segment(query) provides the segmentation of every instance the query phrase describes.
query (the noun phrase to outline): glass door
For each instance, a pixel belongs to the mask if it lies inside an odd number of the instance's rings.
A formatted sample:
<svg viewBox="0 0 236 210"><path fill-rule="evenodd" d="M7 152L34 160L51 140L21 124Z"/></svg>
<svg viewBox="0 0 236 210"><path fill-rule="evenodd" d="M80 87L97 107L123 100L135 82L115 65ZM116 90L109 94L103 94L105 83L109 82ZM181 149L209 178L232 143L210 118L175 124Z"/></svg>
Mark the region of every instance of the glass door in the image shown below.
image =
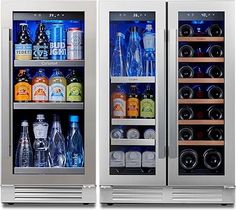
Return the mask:
<svg viewBox="0 0 236 210"><path fill-rule="evenodd" d="M125 176L127 179L142 180L141 182L135 182L132 184L144 184L151 183L153 179L162 184L165 184L165 165L165 133L164 126L165 118L163 110L166 102L161 100L164 96L164 56L164 22L163 13L164 5L157 4L157 10L146 8L143 10L138 9L130 11L122 6L122 10L105 7L106 9L106 17L109 21L107 31L108 36L103 39L108 45L105 53L102 49L101 55L107 55L108 59L102 58L102 75L107 79L105 88L107 92L102 94L108 95L107 105L102 101L101 106L105 106L107 119L107 127L101 122L105 136L101 137L106 148L106 172L101 176L107 175L108 180L103 179L102 183L117 184L115 183L126 184ZM105 17L101 20L105 22Z"/></svg>
<svg viewBox="0 0 236 210"><path fill-rule="evenodd" d="M226 77L230 75L230 71L226 63L229 56L227 52L227 11L221 10L196 10L197 8L193 10L176 11L177 19L177 23L175 22L177 27L176 36L171 37L176 40L176 57L177 62L175 75L171 75L171 77L176 77L176 81L175 85L176 95L175 102L176 106L175 111L176 115L175 128L176 135L175 139L176 143L176 152L177 168L177 179L186 180L186 184L191 184L187 181L194 179L193 183L203 183L208 182L206 180L211 180L208 184L219 183L215 180L219 180L227 175L226 160L227 146L231 144L231 140L227 139L226 130L226 122L229 118L226 112L227 94ZM204 182L196 177L204 177ZM171 179L171 183L177 184ZM170 116L173 120L175 116ZM174 142L174 139L169 140Z"/></svg>

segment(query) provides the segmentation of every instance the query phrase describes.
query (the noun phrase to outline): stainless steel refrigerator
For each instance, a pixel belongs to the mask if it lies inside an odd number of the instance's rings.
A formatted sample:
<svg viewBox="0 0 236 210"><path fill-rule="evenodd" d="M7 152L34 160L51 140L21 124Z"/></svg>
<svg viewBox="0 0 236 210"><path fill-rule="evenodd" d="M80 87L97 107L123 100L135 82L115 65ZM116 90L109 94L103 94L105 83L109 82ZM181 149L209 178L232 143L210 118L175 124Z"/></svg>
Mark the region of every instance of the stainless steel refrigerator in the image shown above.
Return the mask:
<svg viewBox="0 0 236 210"><path fill-rule="evenodd" d="M2 58L1 85L1 102L2 114L1 126L2 133L1 138L2 182L2 203L96 203L95 168L95 157L96 137L95 133L96 69L96 1L40 1L24 1L8 0L2 1L1 28L1 54ZM80 129L73 141L77 140L80 132L80 147L75 147L82 151L78 155L72 147L69 149L67 136L69 132L72 120L78 131L78 124ZM60 121L54 130L56 134L50 138L55 145L51 147L48 138L53 127L53 114L57 114L54 120ZM33 122L45 120L48 132L42 129L45 124L35 128ZM71 152L72 164L65 162L66 152ZM50 155L56 158L53 163L42 162ZM28 129L27 134L22 134L22 126ZM72 71L75 76L68 76ZM41 142L44 148L40 151ZM58 166L55 160L59 161Z"/></svg>
<svg viewBox="0 0 236 210"><path fill-rule="evenodd" d="M234 204L235 194L235 136L234 132L235 98L234 86L235 82L234 42L235 36L234 5L233 1L141 1L101 0L99 4L99 53L100 109L99 113L100 151L100 202L109 204L116 203L205 203Z"/></svg>

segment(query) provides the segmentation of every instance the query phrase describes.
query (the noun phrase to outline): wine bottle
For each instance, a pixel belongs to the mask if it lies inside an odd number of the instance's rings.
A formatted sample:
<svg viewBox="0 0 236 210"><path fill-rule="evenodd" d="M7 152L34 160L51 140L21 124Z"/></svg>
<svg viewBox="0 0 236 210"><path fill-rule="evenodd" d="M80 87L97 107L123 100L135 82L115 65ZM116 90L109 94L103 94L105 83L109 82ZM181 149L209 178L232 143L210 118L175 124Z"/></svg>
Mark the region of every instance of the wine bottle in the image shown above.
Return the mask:
<svg viewBox="0 0 236 210"><path fill-rule="evenodd" d="M191 170L195 168L198 164L198 155L196 151L192 149L183 149L185 150L181 151L179 159L180 163L180 165L183 169L187 170Z"/></svg>
<svg viewBox="0 0 236 210"><path fill-rule="evenodd" d="M188 24L184 24L180 26L179 29L179 36L182 37L192 37L194 34L194 30L192 26Z"/></svg>
<svg viewBox="0 0 236 210"><path fill-rule="evenodd" d="M193 98L194 93L192 88L188 86L183 86L183 87L179 89L179 98L182 99L189 99Z"/></svg>
<svg viewBox="0 0 236 210"><path fill-rule="evenodd" d="M208 98L211 99L222 99L223 97L223 91L219 86L215 85L212 85L208 87L207 90Z"/></svg>
<svg viewBox="0 0 236 210"><path fill-rule="evenodd" d="M207 53L209 57L223 57L224 52L223 51L223 47L219 45L212 45L206 50L206 54Z"/></svg>
<svg viewBox="0 0 236 210"><path fill-rule="evenodd" d="M207 110L208 114L208 118L214 120L219 120L223 118L223 110L220 108L214 105L215 106L210 106Z"/></svg>
<svg viewBox="0 0 236 210"><path fill-rule="evenodd" d="M223 131L222 129L215 126L212 126L208 128L207 133L209 139L212 140L222 140L223 138Z"/></svg>
<svg viewBox="0 0 236 210"><path fill-rule="evenodd" d="M221 66L213 65L209 67L208 67L206 71L206 73L209 77L214 78L219 78L223 77L223 70Z"/></svg>
<svg viewBox="0 0 236 210"><path fill-rule="evenodd" d="M216 150L211 148L211 149L206 150L203 155L204 163L205 167L211 170L215 170L219 168L222 162L222 157L221 153Z"/></svg>
<svg viewBox="0 0 236 210"><path fill-rule="evenodd" d="M194 55L194 51L193 47L192 47L189 45L184 45L180 47L179 52L179 57L193 57Z"/></svg>
<svg viewBox="0 0 236 210"><path fill-rule="evenodd" d="M194 77L194 73L193 69L189 66L182 66L179 70L179 78L193 78Z"/></svg>
<svg viewBox="0 0 236 210"><path fill-rule="evenodd" d="M189 106L185 106L181 108L180 108L179 112L178 115L179 113L179 118L182 120L188 120L193 118L194 117L194 113L192 108Z"/></svg>
<svg viewBox="0 0 236 210"><path fill-rule="evenodd" d="M208 36L213 37L218 37L222 36L223 31L222 31L221 27L217 24L212 24L211 26L207 28L207 32Z"/></svg>
<svg viewBox="0 0 236 210"><path fill-rule="evenodd" d="M190 127L185 127L181 129L180 128L179 135L179 140L192 140L193 138L193 129Z"/></svg>

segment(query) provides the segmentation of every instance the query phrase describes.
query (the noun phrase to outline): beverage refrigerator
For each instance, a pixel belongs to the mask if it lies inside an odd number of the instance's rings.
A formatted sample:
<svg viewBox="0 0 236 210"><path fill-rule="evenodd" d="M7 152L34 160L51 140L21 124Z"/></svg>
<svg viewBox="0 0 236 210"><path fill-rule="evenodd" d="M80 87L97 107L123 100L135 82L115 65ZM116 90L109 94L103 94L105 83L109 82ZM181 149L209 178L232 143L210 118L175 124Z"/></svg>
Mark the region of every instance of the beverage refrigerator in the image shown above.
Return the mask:
<svg viewBox="0 0 236 210"><path fill-rule="evenodd" d="M151 1L128 1L116 0L106 1L101 0L99 6L99 41L100 115L99 127L100 135L100 201L107 204L120 203L207 203L234 204L235 182L235 149L234 119L235 109L234 77L235 73L234 54L234 1Z"/></svg>
<svg viewBox="0 0 236 210"><path fill-rule="evenodd" d="M2 173L1 187L2 193L2 202L11 204L16 203L95 203L96 199L95 170L95 155L96 137L95 133L96 69L96 1L79 0L75 1L24 1L8 0L2 2L2 18L1 25L2 49L1 53L2 59L1 77L2 137L1 145Z"/></svg>

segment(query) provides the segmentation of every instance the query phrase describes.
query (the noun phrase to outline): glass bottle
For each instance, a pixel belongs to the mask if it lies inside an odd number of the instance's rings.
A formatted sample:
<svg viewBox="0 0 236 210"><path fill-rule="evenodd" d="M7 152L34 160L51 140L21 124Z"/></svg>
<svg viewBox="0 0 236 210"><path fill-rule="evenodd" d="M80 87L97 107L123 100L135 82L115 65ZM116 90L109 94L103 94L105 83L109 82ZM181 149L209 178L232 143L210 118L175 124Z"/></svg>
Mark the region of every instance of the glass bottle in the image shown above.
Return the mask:
<svg viewBox="0 0 236 210"><path fill-rule="evenodd" d="M148 85L147 84L146 89L142 95L142 97L140 101L140 117L143 118L155 118L155 98L152 90L151 89L150 85Z"/></svg>
<svg viewBox="0 0 236 210"><path fill-rule="evenodd" d="M125 91L124 91L120 85L119 84L114 92L113 91L112 98L112 116L115 118L125 118L126 116L126 99L127 99Z"/></svg>
<svg viewBox="0 0 236 210"><path fill-rule="evenodd" d="M133 118L137 118L139 115L139 100L137 92L137 86L135 85L131 85L130 88L130 92L127 99L127 117Z"/></svg>

